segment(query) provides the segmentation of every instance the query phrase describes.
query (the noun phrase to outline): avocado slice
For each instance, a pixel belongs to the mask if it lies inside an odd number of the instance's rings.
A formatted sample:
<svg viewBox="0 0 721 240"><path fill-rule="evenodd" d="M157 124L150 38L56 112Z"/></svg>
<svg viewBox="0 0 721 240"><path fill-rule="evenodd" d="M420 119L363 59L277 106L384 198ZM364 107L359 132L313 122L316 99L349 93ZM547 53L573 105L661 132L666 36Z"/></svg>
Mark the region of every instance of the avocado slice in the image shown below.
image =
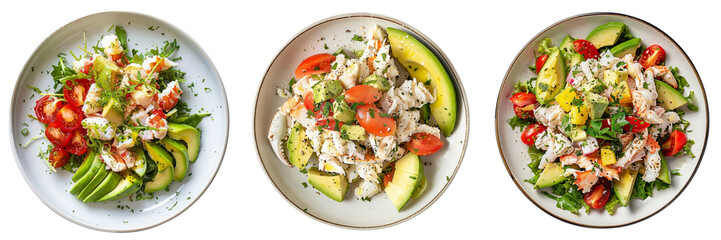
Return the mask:
<svg viewBox="0 0 721 240"><path fill-rule="evenodd" d="M82 163L78 168L72 177L72 181L77 183L90 169L95 157L95 152L91 150L89 151L88 151Z"/></svg>
<svg viewBox="0 0 721 240"><path fill-rule="evenodd" d="M559 48L565 61L565 65L567 66L571 66L576 65L572 63L573 56L577 54L581 55L576 52L573 42L577 39L574 38L569 35L567 35L563 40L559 46Z"/></svg>
<svg viewBox="0 0 721 240"><path fill-rule="evenodd" d="M436 101L430 105L431 112L444 136L448 137L454 129L456 123L457 113L457 102L455 90L451 79L441 61L423 44L409 34L401 30L387 27L388 38L391 48L391 54L397 59L399 64L406 68L410 76L421 82L425 82L431 78L429 92L436 92Z"/></svg>
<svg viewBox="0 0 721 240"><path fill-rule="evenodd" d="M322 172L315 167L311 167L308 171L308 182L316 189L322 193L335 201L342 202L349 187L349 184L346 177L339 174Z"/></svg>
<svg viewBox="0 0 721 240"><path fill-rule="evenodd" d="M387 91L392 87L389 81L384 77L380 75L374 74L372 74L364 79L362 82L363 85L367 85L375 87L377 89L382 90L380 91L385 92Z"/></svg>
<svg viewBox="0 0 721 240"><path fill-rule="evenodd" d="M565 171L559 162L554 162L548 164L543 170L535 184L534 189L549 187L564 181L566 178L564 175Z"/></svg>
<svg viewBox="0 0 721 240"><path fill-rule="evenodd" d="M626 25L622 23L616 22L609 22L599 26L589 33L586 39L592 43L596 48L601 48L606 46L610 46L614 45L621 35L625 29Z"/></svg>
<svg viewBox="0 0 721 240"><path fill-rule="evenodd" d="M124 119L124 116L121 104L119 101L114 98L110 98L110 99L103 109L102 113L102 117L106 119L117 126L122 124Z"/></svg>
<svg viewBox="0 0 721 240"><path fill-rule="evenodd" d="M136 159L135 161L135 165L131 168L133 172L135 172L139 177L143 177L145 174L147 170L147 161L145 151L143 151L142 147L138 146L133 147L129 150L134 151Z"/></svg>
<svg viewBox="0 0 721 240"><path fill-rule="evenodd" d="M613 181L613 189L617 197L623 206L628 206L629 200L630 200L634 185L638 172L637 170L627 169L619 173L619 179Z"/></svg>
<svg viewBox="0 0 721 240"><path fill-rule="evenodd" d="M146 183L145 188L145 192L149 193L164 189L172 183L175 170L174 169L172 156L164 149L158 145L154 143L150 142L144 142L144 146L151 159L156 163L158 172L151 182Z"/></svg>
<svg viewBox="0 0 721 240"><path fill-rule="evenodd" d="M425 104L419 109L420 113L420 122L426 124L428 124L430 117L431 113L430 110L430 106L429 104Z"/></svg>
<svg viewBox="0 0 721 240"><path fill-rule="evenodd" d="M115 200L127 197L138 191L142 185L142 178L130 170L126 170L119 173L122 178L115 188L97 200L97 202L101 202L106 201Z"/></svg>
<svg viewBox="0 0 721 240"><path fill-rule="evenodd" d="M660 105L666 109L667 111L672 110L687 104L688 100L679 92L675 89L666 83L655 79L655 83L658 94L658 98L657 99Z"/></svg>
<svg viewBox="0 0 721 240"><path fill-rule="evenodd" d="M332 105L334 119L345 123L349 123L355 121L356 119L356 111L354 110L348 105L346 101L342 100L338 101L337 99Z"/></svg>
<svg viewBox="0 0 721 240"><path fill-rule="evenodd" d="M77 198L80 200L84 200L103 182L108 174L111 172L107 170L105 170L105 166L102 166L96 173L93 177L92 179L83 189L78 195Z"/></svg>
<svg viewBox="0 0 721 240"><path fill-rule="evenodd" d="M314 101L316 104L330 99L335 97L341 94L344 90L339 80L331 80L329 81L321 81L312 86L313 94Z"/></svg>
<svg viewBox="0 0 721 240"><path fill-rule="evenodd" d="M615 57L622 58L626 55L629 54L633 55L635 58L635 54L638 48L640 47L641 43L641 39L639 38L635 38L622 42L610 49L611 52Z"/></svg>
<svg viewBox="0 0 721 240"><path fill-rule="evenodd" d="M88 155L89 157L91 152L93 156L85 159L93 161L92 162L90 167L84 175L77 181L75 183L72 187L69 192L74 195L79 194L91 181L98 171L102 168L104 169L105 165L103 161L98 156L96 152L90 151Z"/></svg>
<svg viewBox="0 0 721 240"><path fill-rule="evenodd" d="M341 138L346 139L358 141L362 141L366 139L366 135L367 135L365 130L362 126L358 125L352 125L346 124L341 126Z"/></svg>
<svg viewBox="0 0 721 240"><path fill-rule="evenodd" d="M93 62L93 66L91 70L91 75L94 76L95 82L103 89L107 91L115 90L115 88L117 81L117 72L121 69L109 59L102 56L96 56Z"/></svg>
<svg viewBox="0 0 721 240"><path fill-rule="evenodd" d="M561 55L559 50L554 50L549 56L538 75L537 79L537 83L534 91L538 101L542 104L546 104L554 100L555 96L565 87L566 81L566 74L563 57Z"/></svg>
<svg viewBox="0 0 721 240"><path fill-rule="evenodd" d="M286 144L289 151L289 162L295 166L299 169L304 170L309 160L313 153L313 149L310 145L310 142L305 133L305 129L299 124L297 122L292 129L290 135Z"/></svg>
<svg viewBox="0 0 721 240"><path fill-rule="evenodd" d="M194 162L198 159L200 140L200 134L197 129L191 126L184 124L172 123L168 123L168 136L173 139L177 140L181 140L185 142L187 146L189 159L190 162Z"/></svg>
<svg viewBox="0 0 721 240"><path fill-rule="evenodd" d="M427 187L427 179L425 175L422 175L421 179L418 184L411 197L412 198L414 199L419 197L424 192Z"/></svg>
<svg viewBox="0 0 721 240"><path fill-rule="evenodd" d="M661 168L659 174L659 175L657 178L665 183L670 184L671 184L671 180L670 171L667 163L663 154L659 154L661 157Z"/></svg>
<svg viewBox="0 0 721 240"><path fill-rule="evenodd" d="M94 202L96 201L117 187L120 182L122 178L120 174L110 171L109 171L103 181L82 201L85 202Z"/></svg>
<svg viewBox="0 0 721 240"><path fill-rule="evenodd" d="M163 138L160 142L164 148L170 152L173 156L175 161L174 172L173 180L180 182L183 180L186 175L188 169L189 161L188 152L186 147L181 142L174 140L170 138Z"/></svg>
<svg viewBox="0 0 721 240"><path fill-rule="evenodd" d="M420 157L414 154L409 152L400 159L395 162L395 169L392 181L385 187L385 191L388 196L398 211L400 212L413 196L422 181L423 176L423 168Z"/></svg>

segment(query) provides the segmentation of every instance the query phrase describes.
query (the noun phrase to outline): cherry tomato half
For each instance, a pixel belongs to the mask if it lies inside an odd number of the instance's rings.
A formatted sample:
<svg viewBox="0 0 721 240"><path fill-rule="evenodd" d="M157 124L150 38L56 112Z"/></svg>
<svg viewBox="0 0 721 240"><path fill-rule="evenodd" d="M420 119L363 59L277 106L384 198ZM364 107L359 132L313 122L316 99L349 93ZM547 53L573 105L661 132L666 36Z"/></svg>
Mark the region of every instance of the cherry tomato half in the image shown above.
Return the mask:
<svg viewBox="0 0 721 240"><path fill-rule="evenodd" d="M591 207L597 209L603 207L609 199L611 192L611 182L604 178L599 178L595 185L592 187L591 191L584 194L584 201Z"/></svg>
<svg viewBox="0 0 721 240"><path fill-rule="evenodd" d="M336 57L330 54L325 53L321 53L309 57L302 61L299 65L295 71L295 75L298 80L308 75L314 75L329 72L331 71L331 62L335 61Z"/></svg>
<svg viewBox="0 0 721 240"><path fill-rule="evenodd" d="M675 155L683 149L687 142L687 138L685 134L682 132L678 130L674 130L670 135L668 139L661 146L664 156L671 156Z"/></svg>
<svg viewBox="0 0 721 240"><path fill-rule="evenodd" d="M575 41L574 40L573 44L576 51L577 52L581 54L586 58L584 59L598 59L599 57L599 52L597 48L589 41L581 39L579 39Z"/></svg>
<svg viewBox="0 0 721 240"><path fill-rule="evenodd" d="M394 134L396 129L396 123L394 119L389 116L384 112L376 107L372 105L362 105L357 108L356 119L361 126L368 132L375 135L382 137L388 136Z"/></svg>
<svg viewBox="0 0 721 240"><path fill-rule="evenodd" d="M654 44L645 49L641 56L640 60L639 61L645 70L653 66L662 64L664 62L666 54L664 49L661 46Z"/></svg>
<svg viewBox="0 0 721 240"><path fill-rule="evenodd" d="M521 92L514 94L510 99L510 100L515 106L524 107L531 104L536 104L537 102L536 96L532 93L522 92Z"/></svg>
<svg viewBox="0 0 721 240"><path fill-rule="evenodd" d="M524 107L515 106L514 104L514 111L517 117L524 119L532 118L535 116L533 110L535 109L535 105L528 105Z"/></svg>
<svg viewBox="0 0 721 240"><path fill-rule="evenodd" d="M77 79L75 80L68 80L63 88L63 94L65 99L67 100L68 104L74 107L79 108L83 105L90 86L89 80L85 79Z"/></svg>
<svg viewBox="0 0 721 240"><path fill-rule="evenodd" d="M392 181L393 179L394 174L395 170L395 161L388 166L391 168L391 171L386 173L385 174L383 177L383 187L387 187L388 183Z"/></svg>
<svg viewBox="0 0 721 240"><path fill-rule="evenodd" d="M379 101L382 96L382 91L376 88L369 85L356 85L347 90L344 94L345 100L348 104L357 103L371 104L375 102Z"/></svg>
<svg viewBox="0 0 721 240"><path fill-rule="evenodd" d="M303 103L306 109L312 113L313 113L315 119L320 119L324 117L323 114L324 109L327 108L328 110L328 116L333 116L333 112L332 109L331 104L329 101L325 101L321 103L317 104L314 103L313 94L312 92L308 92L304 98L304 102ZM335 99L331 99L332 102Z"/></svg>
<svg viewBox="0 0 721 240"><path fill-rule="evenodd" d="M534 123L526 127L521 136L521 139L524 144L530 145L534 145L536 139L538 135L542 133L546 130L546 126L542 125L538 123Z"/></svg>
<svg viewBox="0 0 721 240"><path fill-rule="evenodd" d="M64 147L68 144L71 139L71 135L70 134L63 131L62 130L59 126L57 122L55 122L51 124L45 129L45 134L47 139L55 146L60 147Z"/></svg>
<svg viewBox="0 0 721 240"><path fill-rule="evenodd" d="M411 140L406 144L406 150L420 156L430 155L436 152L442 148L444 144L442 140L435 136L427 133L416 133L411 136Z"/></svg>
<svg viewBox="0 0 721 240"><path fill-rule="evenodd" d="M548 59L548 55L546 54L544 54L540 56L536 59L536 70L537 74L539 74L543 66L547 60Z"/></svg>
<svg viewBox="0 0 721 240"><path fill-rule="evenodd" d="M650 126L650 123L648 123L643 120L642 119L631 116L626 116L625 120L626 119L629 123L623 127L624 131L637 133L642 131Z"/></svg>
<svg viewBox="0 0 721 240"><path fill-rule="evenodd" d="M46 124L50 124L55 122L58 111L64 106L63 102L59 101L57 98L48 96L47 95L36 101L36 105L34 109L35 114L39 121Z"/></svg>
<svg viewBox="0 0 721 240"><path fill-rule="evenodd" d="M76 130L81 127L81 123L84 118L82 111L77 108L73 107L69 105L66 105L58 111L56 118L59 126L63 131L67 132L71 132Z"/></svg>
<svg viewBox="0 0 721 240"><path fill-rule="evenodd" d="M53 167L58 168L58 167L62 167L68 163L70 158L70 156L68 152L67 152L61 147L55 146L51 151L49 155L48 159Z"/></svg>
<svg viewBox="0 0 721 240"><path fill-rule="evenodd" d="M336 131L340 131L341 127L344 123L345 122L337 121L332 118L321 118L323 119L318 119L316 122L316 126L320 126L324 129Z"/></svg>
<svg viewBox="0 0 721 240"><path fill-rule="evenodd" d="M85 139L86 134L85 130L81 128L76 130L71 133L68 134L70 140L68 144L65 148L66 151L75 155L81 155L87 152L88 147L86 137Z"/></svg>

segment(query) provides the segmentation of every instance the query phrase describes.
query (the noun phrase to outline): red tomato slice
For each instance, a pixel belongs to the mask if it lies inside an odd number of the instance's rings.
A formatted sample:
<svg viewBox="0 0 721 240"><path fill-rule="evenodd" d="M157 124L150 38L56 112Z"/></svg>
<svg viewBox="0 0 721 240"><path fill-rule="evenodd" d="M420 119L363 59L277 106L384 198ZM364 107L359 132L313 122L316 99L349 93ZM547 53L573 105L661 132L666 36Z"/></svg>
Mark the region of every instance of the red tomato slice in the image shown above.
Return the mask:
<svg viewBox="0 0 721 240"><path fill-rule="evenodd" d="M637 133L642 131L650 126L650 123L648 123L639 118L638 118L631 116L626 116L625 120L629 122L630 123L623 127L624 131Z"/></svg>
<svg viewBox="0 0 721 240"><path fill-rule="evenodd" d="M57 122L50 124L45 130L45 134L47 139L55 146L60 147L64 147L68 144L71 139L71 134L64 132L59 126Z"/></svg>
<svg viewBox="0 0 721 240"><path fill-rule="evenodd" d="M387 187L388 183L392 181L393 179L395 168L395 161L388 166L391 168L391 171L387 173L383 176L383 186L384 188Z"/></svg>
<svg viewBox="0 0 721 240"><path fill-rule="evenodd" d="M379 101L382 96L382 91L374 87L367 85L356 85L347 90L344 94L345 100L348 104L358 103L371 104L375 102Z"/></svg>
<svg viewBox="0 0 721 240"><path fill-rule="evenodd" d="M361 126L368 132L375 135L382 137L388 136L394 134L396 129L396 123L394 119L389 116L384 112L376 107L372 105L362 105L357 108L356 119Z"/></svg>
<svg viewBox="0 0 721 240"><path fill-rule="evenodd" d="M90 84L89 80L85 79L78 79L74 80L70 80L66 81L66 85L63 88L63 94L69 105L74 106L72 107L80 108L84 103L85 98L87 94Z"/></svg>
<svg viewBox="0 0 721 240"><path fill-rule="evenodd" d="M336 57L330 54L325 53L321 53L309 57L302 61L299 65L295 71L295 75L298 80L308 75L315 75L332 71L331 70L331 62L335 61Z"/></svg>
<svg viewBox="0 0 721 240"><path fill-rule="evenodd" d="M584 194L584 201L591 207L597 209L603 207L609 199L611 192L611 182L604 178L600 178L593 187L590 192Z"/></svg>
<svg viewBox="0 0 721 240"><path fill-rule="evenodd" d="M86 134L85 130L81 128L76 130L71 133L69 133L70 137L69 136L70 141L66 147L66 151L75 155L81 155L87 152L88 147L86 138Z"/></svg>
<svg viewBox="0 0 721 240"><path fill-rule="evenodd" d="M517 116L523 119L533 118L535 116L533 110L535 109L535 105L528 105L524 107L515 106L514 104L514 111L516 115Z"/></svg>
<svg viewBox="0 0 721 240"><path fill-rule="evenodd" d="M76 130L81 127L81 122L84 118L83 113L77 108L73 107L69 105L66 105L58 111L56 118L59 126L63 131L67 132L71 132Z"/></svg>
<svg viewBox="0 0 721 240"><path fill-rule="evenodd" d="M598 59L599 57L599 52L597 48L590 42L586 40L580 39L574 41L573 44L576 51L577 52L583 55L587 59Z"/></svg>
<svg viewBox="0 0 721 240"><path fill-rule="evenodd" d="M664 62L666 54L664 49L661 46L654 44L645 49L639 61L645 70L653 66L662 64Z"/></svg>
<svg viewBox="0 0 721 240"><path fill-rule="evenodd" d="M678 130L674 130L670 135L668 139L661 146L664 156L671 156L675 155L683 149L687 142L687 138L685 134L682 132Z"/></svg>
<svg viewBox="0 0 721 240"><path fill-rule="evenodd" d="M34 107L35 114L39 121L46 124L50 124L56 121L56 116L59 110L64 106L63 102L59 101L57 98L48 96L47 95L36 101L35 109Z"/></svg>
<svg viewBox="0 0 721 240"><path fill-rule="evenodd" d="M536 96L532 93L522 92L521 92L514 94L510 99L510 100L515 106L524 107L531 104L536 104L537 102Z"/></svg>
<svg viewBox="0 0 721 240"><path fill-rule="evenodd" d="M536 70L537 74L539 74L543 66L547 60L548 59L548 55L546 54L544 54L540 56L536 59Z"/></svg>
<svg viewBox="0 0 721 240"><path fill-rule="evenodd" d="M412 135L411 140L406 144L406 148L408 151L420 156L430 155L436 152L442 148L444 144L439 138L433 135L425 133L417 133Z"/></svg>
<svg viewBox="0 0 721 240"><path fill-rule="evenodd" d="M340 131L341 126L345 123L344 122L338 121L332 118L321 118L323 119L318 119L316 122L316 126L320 126L324 129L336 131Z"/></svg>
<svg viewBox="0 0 721 240"><path fill-rule="evenodd" d="M522 142L528 145L533 145L538 135L546 130L546 126L542 125L538 123L534 123L526 127L521 136L521 138Z"/></svg>
<svg viewBox="0 0 721 240"><path fill-rule="evenodd" d="M58 168L58 167L62 167L67 164L70 158L70 156L68 152L67 152L61 147L55 146L51 151L49 155L48 159L53 167Z"/></svg>

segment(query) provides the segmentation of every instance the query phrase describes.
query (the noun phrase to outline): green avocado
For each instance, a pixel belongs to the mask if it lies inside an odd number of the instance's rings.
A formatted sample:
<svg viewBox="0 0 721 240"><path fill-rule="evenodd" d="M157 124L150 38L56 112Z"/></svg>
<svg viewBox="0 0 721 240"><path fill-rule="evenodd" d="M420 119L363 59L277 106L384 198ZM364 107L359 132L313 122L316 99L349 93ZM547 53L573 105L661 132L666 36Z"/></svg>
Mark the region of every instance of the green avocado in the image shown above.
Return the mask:
<svg viewBox="0 0 721 240"><path fill-rule="evenodd" d="M563 59L560 53L560 50L554 50L549 56L538 75L537 79L537 83L534 91L538 101L542 104L546 104L554 100L556 95L565 87L566 81L566 73Z"/></svg>
<svg viewBox="0 0 721 240"><path fill-rule="evenodd" d="M110 99L103 109L102 113L102 117L106 119L117 126L122 124L124 119L124 116L121 104L119 101L114 98L110 98Z"/></svg>
<svg viewBox="0 0 721 240"><path fill-rule="evenodd" d="M82 201L85 202L94 202L113 190L119 183L122 178L120 174L110 171L108 173L101 183Z"/></svg>
<svg viewBox="0 0 721 240"><path fill-rule="evenodd" d="M592 119L598 119L602 116L609 104L609 102L606 97L596 93L590 92L586 92L584 95L584 99L583 103L589 111L589 117Z"/></svg>
<svg viewBox="0 0 721 240"><path fill-rule="evenodd" d="M142 185L142 181L141 177L137 175L132 171L127 170L119 173L122 178L115 188L97 200L97 202L101 202L106 201L115 200L127 197L138 191Z"/></svg>
<svg viewBox="0 0 721 240"><path fill-rule="evenodd" d="M319 82L312 86L314 102L316 104L330 99L335 97L341 94L344 90L339 80L335 80L325 81L319 81Z"/></svg>
<svg viewBox="0 0 721 240"><path fill-rule="evenodd" d="M622 42L610 49L611 53L612 54L616 57L621 58L628 54L632 54L635 58L635 54L638 48L640 47L641 43L641 39L639 38L635 38Z"/></svg>
<svg viewBox="0 0 721 240"><path fill-rule="evenodd" d="M78 168L71 178L73 182L77 182L90 170L91 166L94 161L96 153L91 149L87 153L82 163Z"/></svg>
<svg viewBox="0 0 721 240"><path fill-rule="evenodd" d="M599 93L603 92L604 89L605 91L606 86L604 83L599 80L595 78L592 79L587 81L581 85L581 88L583 92L590 92Z"/></svg>
<svg viewBox="0 0 721 240"><path fill-rule="evenodd" d="M79 194L91 181L98 171L105 168L105 163L101 159L97 153L93 151L89 151L88 155L90 158L85 159L92 161L90 168L83 175L72 187L69 192L74 195ZM92 156L90 156L91 154L92 152Z"/></svg>
<svg viewBox="0 0 721 240"><path fill-rule="evenodd" d="M349 187L349 184L346 177L342 175L338 174L322 172L315 167L311 167L308 171L308 182L316 189L322 193L335 201L342 202Z"/></svg>
<svg viewBox="0 0 721 240"><path fill-rule="evenodd" d="M363 127L359 125L354 125L346 124L341 126L341 138L346 139L358 141L362 141L366 139L366 137L367 133Z"/></svg>
<svg viewBox="0 0 721 240"><path fill-rule="evenodd" d="M655 83L658 94L658 98L657 99L660 105L668 111L673 110L677 108L687 104L688 100L679 92L675 89L666 83L655 79Z"/></svg>
<svg viewBox="0 0 721 240"><path fill-rule="evenodd" d="M78 195L77 198L80 200L85 200L105 179L110 172L111 171L105 170L104 162L103 165L95 174L92 179L83 189Z"/></svg>
<svg viewBox="0 0 721 240"><path fill-rule="evenodd" d="M120 69L117 65L110 60L102 56L96 56L93 62L93 66L91 70L91 74L94 78L99 87L107 91L115 90L115 88L117 81L117 74Z"/></svg>
<svg viewBox="0 0 721 240"><path fill-rule="evenodd" d="M661 168L659 174L658 179L668 184L671 184L671 180L670 171L667 163L663 154L659 154L661 158Z"/></svg>
<svg viewBox="0 0 721 240"><path fill-rule="evenodd" d="M534 186L535 189L549 187L564 181L566 178L564 175L565 171L559 162L553 162L546 165L539 177Z"/></svg>
<svg viewBox="0 0 721 240"><path fill-rule="evenodd" d="M581 54L577 53L573 53L571 56L570 65L567 66L575 66L579 64L580 63L585 60L584 56Z"/></svg>
<svg viewBox="0 0 721 240"><path fill-rule="evenodd" d="M174 173L173 180L180 182L183 180L186 175L188 169L189 161L188 153L187 149L184 144L178 141L171 138L165 138L160 140L160 144L168 151L173 155L175 164L174 167Z"/></svg>
<svg viewBox="0 0 721 240"><path fill-rule="evenodd" d="M419 109L420 111L420 122L425 124L429 124L430 116L431 114L430 110L430 106L429 104L425 104Z"/></svg>
<svg viewBox="0 0 721 240"><path fill-rule="evenodd" d="M135 165L131 168L133 172L135 172L139 177L143 177L145 174L147 170L147 161L145 151L143 151L142 147L138 146L133 147L129 151L133 151L135 155L136 159L135 161Z"/></svg>
<svg viewBox="0 0 721 240"><path fill-rule="evenodd" d="M589 33L588 37L585 39L592 43L595 47L599 49L603 47L610 46L614 45L621 35L626 28L625 24L617 22L609 22L599 26Z"/></svg>
<svg viewBox="0 0 721 240"><path fill-rule="evenodd" d="M572 37L568 34L563 40L559 46L559 48L563 57L565 61L565 65L568 66L573 66L572 61L574 55L576 54L580 55L575 50L573 43L576 39Z"/></svg>
<svg viewBox="0 0 721 240"><path fill-rule="evenodd" d="M620 202L624 206L628 206L629 201L631 197L631 194L633 191L634 184L637 177L638 171L636 170L627 169L619 173L619 179L613 181L613 189L616 195Z"/></svg>
<svg viewBox="0 0 721 240"><path fill-rule="evenodd" d="M197 129L191 126L184 124L172 123L168 123L168 136L173 139L177 140L181 140L185 142L187 146L189 159L190 162L194 162L198 159L200 140L200 134Z"/></svg>
<svg viewBox="0 0 721 240"><path fill-rule="evenodd" d="M337 100L332 104L333 114L333 118L339 121L346 123L350 123L356 120L356 111L352 109L351 108L347 103L345 100Z"/></svg>
<svg viewBox="0 0 721 240"><path fill-rule="evenodd" d="M421 82L425 82L431 78L429 90L436 93L436 101L430 105L431 112L439 127L444 136L448 137L454 129L456 123L457 113L457 101L454 86L451 79L441 61L422 43L415 38L404 31L389 27L387 29L388 37L391 47L391 53L408 72L410 76Z"/></svg>
<svg viewBox="0 0 721 240"><path fill-rule="evenodd" d="M297 167L302 170L305 168L309 160L313 153L313 150L310 144L310 141L306 135L305 130L300 124L296 123L292 129L286 144L289 151L289 162L293 165Z"/></svg>
<svg viewBox="0 0 721 240"><path fill-rule="evenodd" d="M586 140L588 136L586 131L582 129L582 126L573 126L569 131L565 131L565 134L570 137L570 139L574 142L580 142Z"/></svg>
<svg viewBox="0 0 721 240"><path fill-rule="evenodd" d="M392 87L389 81L384 77L380 75L374 74L372 74L364 79L362 82L363 85L367 85L375 87L377 89L382 90L380 91L385 92L387 91Z"/></svg>
<svg viewBox="0 0 721 240"><path fill-rule="evenodd" d="M385 188L386 193L398 211L400 212L412 197L417 190L422 181L424 175L420 157L415 154L409 152L400 159L395 162L395 169L392 181L391 180Z"/></svg>
<svg viewBox="0 0 721 240"><path fill-rule="evenodd" d="M150 142L143 142L146 150L152 160L156 163L157 169L157 173L151 182L146 183L145 188L145 192L149 193L164 189L172 183L175 170L173 164L173 156L160 146L154 143Z"/></svg>

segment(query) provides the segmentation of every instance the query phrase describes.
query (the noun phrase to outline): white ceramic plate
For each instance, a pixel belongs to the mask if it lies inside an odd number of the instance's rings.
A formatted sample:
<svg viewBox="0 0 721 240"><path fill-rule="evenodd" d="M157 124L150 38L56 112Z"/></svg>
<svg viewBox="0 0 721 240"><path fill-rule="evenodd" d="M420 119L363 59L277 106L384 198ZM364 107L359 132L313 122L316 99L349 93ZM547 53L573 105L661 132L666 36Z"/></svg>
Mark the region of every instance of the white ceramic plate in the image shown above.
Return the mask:
<svg viewBox="0 0 721 240"><path fill-rule="evenodd" d="M703 156L708 133L708 109L705 92L700 79L691 61L676 42L658 28L644 21L630 16L613 13L591 13L571 17L558 22L545 29L535 36L519 53L510 67L500 88L496 108L496 127L498 146L506 167L519 189L538 207L552 216L567 222L588 227L617 227L639 222L657 213L670 204L685 188L693 176ZM556 45L568 34L578 38L583 38L596 27L610 21L626 23L633 35L642 39L643 47L659 43L666 51L666 65L679 67L681 75L685 77L691 86L686 91L694 91L699 112L686 111L685 119L692 123L687 137L697 142L691 149L698 158L691 159L687 157L667 158L671 170L678 169L681 175L672 177L672 184L670 188L662 191L654 191L653 196L643 201L636 199L632 200L628 207L620 207L612 217L604 211L592 210L589 215L582 211L577 215L556 207L556 202L544 195L523 180L531 178L533 174L526 165L530 162L527 152L527 146L520 141L520 130L513 131L506 122L515 115L509 99L512 95L514 83L527 80L536 75L527 69L535 61L534 52L542 38L550 37Z"/></svg>
<svg viewBox="0 0 721 240"><path fill-rule="evenodd" d="M388 17L371 14L349 14L332 17L313 24L296 35L280 52L270 65L260 86L256 102L253 128L258 154L264 169L275 187L296 208L317 220L337 226L352 228L374 228L390 226L406 220L418 214L429 206L440 196L450 183L458 169L464 155L468 134L468 109L462 85L453 67L436 45L418 31L404 23ZM276 87L286 88L298 64L307 57L319 53L334 53L340 46L347 50L362 49L363 43L351 41L354 34L366 36L365 32L375 24L384 27L393 27L409 32L431 49L442 61L454 83L457 95L458 109L456 128L449 138L445 138L445 146L437 153L431 156L424 156L421 161L433 164L424 166L429 186L420 198L413 199L399 214L385 193L380 193L372 198L371 202L357 200L353 191L355 184L351 185L344 202L336 202L309 186L305 188L300 184L307 181L307 175L299 173L298 169L288 167L280 162L274 154L267 139L267 135L270 123L277 109L286 100L276 95ZM326 43L329 49L323 49ZM317 159L310 162L317 164Z"/></svg>
<svg viewBox="0 0 721 240"><path fill-rule="evenodd" d="M82 226L103 231L134 231L154 227L177 216L193 204L202 194L212 181L223 159L228 135L228 108L224 87L214 66L203 50L187 35L168 23L150 16L125 12L105 12L84 17L67 24L49 36L29 58L16 83L11 104L10 121L11 140L14 154L18 167L30 187L47 206L61 216ZM19 146L43 131L43 124L26 116L34 114L33 107L40 96L27 86L35 86L44 91L51 88L53 80L48 72L58 60L58 53L68 53L67 64L73 57L67 52L71 50L76 54L81 51L76 46L83 46L83 31L90 47L113 25L123 26L128 33L129 47L144 52L158 45L162 47L163 41L177 39L180 49L176 56L182 56L178 68L186 72L187 83L182 84L184 92L182 99L195 111L201 110L212 113L211 117L206 117L199 126L202 131L200 155L196 162L190 165L187 177L181 182L171 183L169 192L161 191L157 192L154 199L138 201L126 199L102 203L83 203L67 192L73 184L71 179L72 173L59 169L57 173L50 172L44 161L37 156L41 148L45 149L49 143L46 139L36 141L26 148ZM29 135L24 137L19 130L24 128L24 123L28 123ZM194 91L184 87L191 83L195 84ZM153 31L149 30L151 26L158 29ZM207 87L209 92L203 91Z"/></svg>

